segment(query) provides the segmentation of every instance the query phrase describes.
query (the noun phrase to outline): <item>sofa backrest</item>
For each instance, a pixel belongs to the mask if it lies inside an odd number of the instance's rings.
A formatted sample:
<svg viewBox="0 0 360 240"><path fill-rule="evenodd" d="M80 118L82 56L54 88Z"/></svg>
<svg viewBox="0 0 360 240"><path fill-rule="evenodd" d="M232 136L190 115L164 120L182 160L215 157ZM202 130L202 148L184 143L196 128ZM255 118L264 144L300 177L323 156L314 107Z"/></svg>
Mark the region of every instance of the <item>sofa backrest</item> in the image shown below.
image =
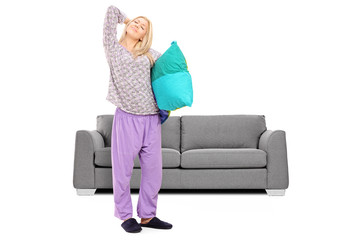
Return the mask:
<svg viewBox="0 0 360 240"><path fill-rule="evenodd" d="M162 148L171 148L176 150L180 152L180 116L170 116L161 126L162 142ZM112 127L114 115L97 115L97 123L96 130L102 135L104 139L105 147L111 147L111 141Z"/></svg>
<svg viewBox="0 0 360 240"><path fill-rule="evenodd" d="M186 115L181 117L181 152L193 149L216 148L258 148L259 139L261 135L266 130L265 115Z"/></svg>
<svg viewBox="0 0 360 240"><path fill-rule="evenodd" d="M105 146L106 147L110 147L111 145L111 144L112 124L114 115L98 115L97 118L97 124L96 129L102 136L104 140Z"/></svg>

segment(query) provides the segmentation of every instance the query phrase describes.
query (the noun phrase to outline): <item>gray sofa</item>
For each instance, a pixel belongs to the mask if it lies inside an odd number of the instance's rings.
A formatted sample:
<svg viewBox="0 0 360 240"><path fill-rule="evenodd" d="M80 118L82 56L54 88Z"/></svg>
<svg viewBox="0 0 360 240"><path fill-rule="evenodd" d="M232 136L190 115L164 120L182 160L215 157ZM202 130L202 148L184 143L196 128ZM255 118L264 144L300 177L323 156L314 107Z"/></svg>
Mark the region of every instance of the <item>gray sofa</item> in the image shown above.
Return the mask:
<svg viewBox="0 0 360 240"><path fill-rule="evenodd" d="M161 126L162 141L163 175L161 189L265 189L269 196L279 196L284 195L289 183L287 153L285 131L281 130L267 130L264 115L187 115L183 116L170 116ZM114 115L98 115L96 130L80 130L76 132L74 168L73 185L79 195L94 195L96 189L112 189L111 152L111 140L112 124ZM140 185L141 171L138 155L134 161L134 168L130 183L131 189L139 189Z"/></svg>

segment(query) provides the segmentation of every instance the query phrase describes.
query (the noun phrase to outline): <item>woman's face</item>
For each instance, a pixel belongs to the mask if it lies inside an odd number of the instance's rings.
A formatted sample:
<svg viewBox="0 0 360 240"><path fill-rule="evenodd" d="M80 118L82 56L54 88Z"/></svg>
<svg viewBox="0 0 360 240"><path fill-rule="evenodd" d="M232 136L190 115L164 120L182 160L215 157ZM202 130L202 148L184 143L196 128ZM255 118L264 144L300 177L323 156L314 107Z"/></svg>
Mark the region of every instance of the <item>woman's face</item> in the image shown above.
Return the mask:
<svg viewBox="0 0 360 240"><path fill-rule="evenodd" d="M131 22L127 28L127 34L131 35L132 38L142 40L146 33L148 28L148 23L145 19L141 18L138 18Z"/></svg>

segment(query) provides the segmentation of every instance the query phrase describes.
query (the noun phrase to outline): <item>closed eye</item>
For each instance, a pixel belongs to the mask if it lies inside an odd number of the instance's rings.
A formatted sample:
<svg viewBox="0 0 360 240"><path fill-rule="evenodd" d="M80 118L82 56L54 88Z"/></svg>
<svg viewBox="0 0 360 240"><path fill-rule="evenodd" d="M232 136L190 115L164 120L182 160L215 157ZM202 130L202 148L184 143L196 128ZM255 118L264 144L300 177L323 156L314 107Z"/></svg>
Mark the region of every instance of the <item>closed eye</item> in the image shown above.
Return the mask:
<svg viewBox="0 0 360 240"><path fill-rule="evenodd" d="M143 29L144 31L144 27L140 27ZM138 23L136 20L135 23Z"/></svg>

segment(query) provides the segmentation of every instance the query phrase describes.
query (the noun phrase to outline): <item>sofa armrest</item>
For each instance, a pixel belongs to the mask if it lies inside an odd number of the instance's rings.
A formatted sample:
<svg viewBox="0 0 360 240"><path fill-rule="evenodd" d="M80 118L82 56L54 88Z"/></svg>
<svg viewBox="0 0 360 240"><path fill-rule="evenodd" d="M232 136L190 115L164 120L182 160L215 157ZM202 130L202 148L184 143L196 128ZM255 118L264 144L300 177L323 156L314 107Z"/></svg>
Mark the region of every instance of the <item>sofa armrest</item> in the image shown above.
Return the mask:
<svg viewBox="0 0 360 240"><path fill-rule="evenodd" d="M104 147L104 140L102 136L99 132L95 130L91 131L85 130L80 130L76 132L75 151L74 163L73 182L73 186L78 189L91 189L95 188L95 175L94 156L95 150L99 149Z"/></svg>
<svg viewBox="0 0 360 240"><path fill-rule="evenodd" d="M289 182L288 166L287 153L286 138L285 131L281 130L276 130L274 131L270 130L266 130L260 137L259 144L259 148L267 153L267 166L266 166L268 174L267 183L267 189L284 189L288 188Z"/></svg>

